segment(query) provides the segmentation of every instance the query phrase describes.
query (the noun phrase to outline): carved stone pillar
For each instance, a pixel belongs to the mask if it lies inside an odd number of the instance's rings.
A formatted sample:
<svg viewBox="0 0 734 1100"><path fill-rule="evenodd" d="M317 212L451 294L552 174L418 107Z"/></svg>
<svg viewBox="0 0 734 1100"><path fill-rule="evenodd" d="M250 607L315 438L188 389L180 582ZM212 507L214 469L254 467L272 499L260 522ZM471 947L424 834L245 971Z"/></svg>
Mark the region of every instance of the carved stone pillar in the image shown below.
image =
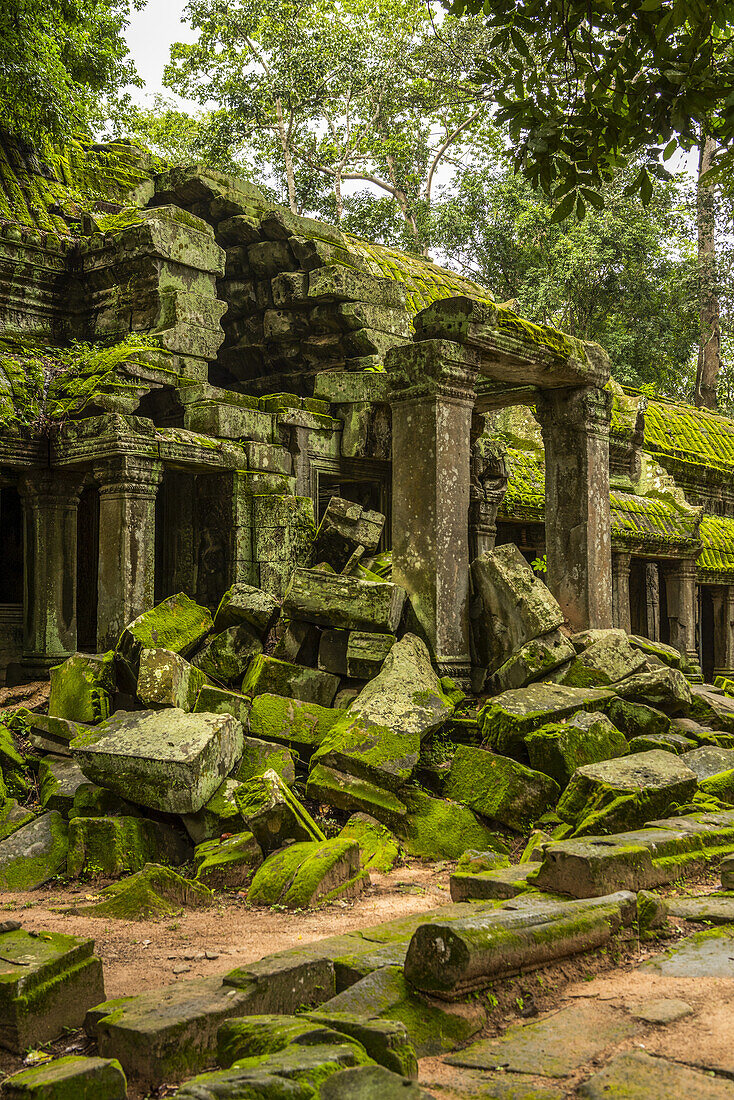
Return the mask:
<svg viewBox="0 0 734 1100"><path fill-rule="evenodd" d="M645 582L645 608L647 631L647 637L653 641L660 641L660 578L659 567L656 562L648 562L645 566L644 578Z"/></svg>
<svg viewBox="0 0 734 1100"><path fill-rule="evenodd" d="M604 389L590 386L573 389L546 390L536 405L545 447L545 518L548 585L558 601L572 629L609 628L612 622L611 553L611 524L609 494L609 428L611 412L611 395Z"/></svg>
<svg viewBox="0 0 734 1100"><path fill-rule="evenodd" d="M697 597L696 588L697 573L695 559L684 559L665 567L667 610L670 643L697 663L698 657L696 642Z"/></svg>
<svg viewBox="0 0 734 1100"><path fill-rule="evenodd" d="M101 465L94 470L99 483L100 505L97 643L102 651L115 645L124 626L153 605L155 594L155 502L163 471L161 462L137 457L119 457Z"/></svg>
<svg viewBox="0 0 734 1100"><path fill-rule="evenodd" d="M476 376L474 355L451 341L430 340L392 349L385 358L390 379L393 432L392 499L393 580L406 589L423 632L442 673L466 677L470 667L468 606L469 596L469 542L468 533L470 482L471 424Z"/></svg>
<svg viewBox="0 0 734 1100"><path fill-rule="evenodd" d="M612 619L614 627L631 633L630 578L631 554L627 553L613 553L612 558Z"/></svg>
<svg viewBox="0 0 734 1100"><path fill-rule="evenodd" d="M479 414L475 412L472 419L471 461L470 472L470 560L494 548L497 534L497 514L505 495L508 479L505 461L505 446L492 437L486 414Z"/></svg>
<svg viewBox="0 0 734 1100"><path fill-rule="evenodd" d="M712 590L712 595L714 614L714 676L724 676L728 678L734 678L734 585L718 587Z"/></svg>
<svg viewBox="0 0 734 1100"><path fill-rule="evenodd" d="M47 470L25 476L19 484L23 510L24 542L24 599L23 666L41 671L59 662L77 650L76 603L77 568L77 509L82 486L76 477Z"/></svg>

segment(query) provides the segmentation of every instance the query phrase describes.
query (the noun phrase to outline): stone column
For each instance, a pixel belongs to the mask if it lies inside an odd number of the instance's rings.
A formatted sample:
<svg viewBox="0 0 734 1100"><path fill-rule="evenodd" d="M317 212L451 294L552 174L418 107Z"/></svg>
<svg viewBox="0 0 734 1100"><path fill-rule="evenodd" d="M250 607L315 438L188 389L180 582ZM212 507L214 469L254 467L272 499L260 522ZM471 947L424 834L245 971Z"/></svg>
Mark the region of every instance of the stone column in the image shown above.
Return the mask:
<svg viewBox="0 0 734 1100"><path fill-rule="evenodd" d="M613 553L612 558L612 619L614 627L631 633L630 578L631 554L627 553Z"/></svg>
<svg viewBox="0 0 734 1100"><path fill-rule="evenodd" d="M659 567L656 562L648 562L645 566L644 576L645 580L645 604L647 636L652 641L660 641L660 578Z"/></svg>
<svg viewBox="0 0 734 1100"><path fill-rule="evenodd" d="M114 459L94 469L99 483L100 513L98 591L98 644L101 650L114 647L124 626L153 605L155 593L155 502L163 471L162 464L158 461L126 456Z"/></svg>
<svg viewBox="0 0 734 1100"><path fill-rule="evenodd" d="M609 494L609 428L611 412L611 395L604 389L591 386L573 389L545 390L536 405L545 447L545 523L548 570L547 582L573 630L612 627L611 552L611 524Z"/></svg>
<svg viewBox="0 0 734 1100"><path fill-rule="evenodd" d="M714 615L714 676L719 675L734 679L734 585L716 587L712 592Z"/></svg>
<svg viewBox="0 0 734 1100"><path fill-rule="evenodd" d="M695 559L682 559L665 567L666 594L670 644L691 658L695 662L699 661L696 643L697 598L696 584L697 576Z"/></svg>
<svg viewBox="0 0 734 1100"><path fill-rule="evenodd" d="M474 356L450 341L431 340L393 349L385 359L390 377L393 434L392 500L393 580L407 591L421 629L442 673L465 679L470 671L469 610L469 522L471 425L476 376Z"/></svg>
<svg viewBox="0 0 734 1100"><path fill-rule="evenodd" d="M24 632L22 664L30 671L35 668L40 672L75 652L77 644L76 609L77 564L77 510L81 488L79 479L66 474L45 470L24 477L19 484L23 510L24 542Z"/></svg>

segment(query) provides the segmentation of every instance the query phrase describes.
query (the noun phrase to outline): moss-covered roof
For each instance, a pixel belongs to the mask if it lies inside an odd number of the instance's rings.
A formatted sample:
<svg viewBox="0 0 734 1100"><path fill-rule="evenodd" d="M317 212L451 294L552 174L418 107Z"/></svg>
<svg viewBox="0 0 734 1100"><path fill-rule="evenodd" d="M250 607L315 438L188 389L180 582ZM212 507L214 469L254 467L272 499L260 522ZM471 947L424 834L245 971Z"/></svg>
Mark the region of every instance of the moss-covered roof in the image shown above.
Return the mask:
<svg viewBox="0 0 734 1100"><path fill-rule="evenodd" d="M707 514L701 518L700 533L703 549L698 561L698 569L700 574L707 575L720 575L725 573L734 574L734 518L723 517Z"/></svg>
<svg viewBox="0 0 734 1100"><path fill-rule="evenodd" d="M0 220L17 223L43 232L65 235L79 230L74 224L83 212L123 204L130 192L162 166L159 160L138 147L128 143L116 142L105 145L85 144L75 140L62 149L49 147L42 156L10 139L0 136Z"/></svg>
<svg viewBox="0 0 734 1100"><path fill-rule="evenodd" d="M687 464L700 465L726 473L734 471L734 419L688 405L667 401L649 400L645 415L645 449L657 456L673 459Z"/></svg>

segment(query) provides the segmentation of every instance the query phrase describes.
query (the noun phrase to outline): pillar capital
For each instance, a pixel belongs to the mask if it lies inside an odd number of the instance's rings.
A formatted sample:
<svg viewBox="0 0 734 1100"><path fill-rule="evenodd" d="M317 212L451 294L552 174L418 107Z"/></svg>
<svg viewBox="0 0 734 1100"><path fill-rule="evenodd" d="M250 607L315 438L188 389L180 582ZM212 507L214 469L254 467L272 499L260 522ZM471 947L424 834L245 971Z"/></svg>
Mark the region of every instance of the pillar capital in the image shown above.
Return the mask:
<svg viewBox="0 0 734 1100"><path fill-rule="evenodd" d="M160 461L130 456L120 456L97 464L94 468L94 474L98 484L100 497L111 496L155 497L163 476L163 465Z"/></svg>
<svg viewBox="0 0 734 1100"><path fill-rule="evenodd" d="M48 507L75 507L83 489L84 477L78 473L62 473L55 470L45 469L24 474L17 483L18 493L25 504L36 504Z"/></svg>
<svg viewBox="0 0 734 1100"><path fill-rule="evenodd" d="M478 374L478 357L474 352L452 341L436 339L401 345L391 349L386 356L386 366L390 383L389 396L391 404L439 398L446 400L473 405L475 400L475 386Z"/></svg>
<svg viewBox="0 0 734 1100"><path fill-rule="evenodd" d="M537 413L544 439L549 431L565 431L572 435L584 430L588 434L604 439L608 437L611 419L612 395L608 390L595 386L588 386L571 389L545 390L536 405Z"/></svg>

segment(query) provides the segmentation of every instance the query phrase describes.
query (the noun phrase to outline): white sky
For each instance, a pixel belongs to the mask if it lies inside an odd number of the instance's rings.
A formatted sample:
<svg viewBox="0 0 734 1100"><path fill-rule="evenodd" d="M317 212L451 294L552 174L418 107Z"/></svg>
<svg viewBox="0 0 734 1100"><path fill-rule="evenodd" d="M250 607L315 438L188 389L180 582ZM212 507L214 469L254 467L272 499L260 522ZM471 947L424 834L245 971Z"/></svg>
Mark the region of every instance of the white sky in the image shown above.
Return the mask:
<svg viewBox="0 0 734 1100"><path fill-rule="evenodd" d="M194 41L196 37L191 28L180 21L187 0L148 0L144 9L131 15L126 38L137 69L145 84L145 89L133 90L134 99L139 100L158 92L177 99L170 90L163 87L162 81L164 68L168 61L171 44L176 41Z"/></svg>

